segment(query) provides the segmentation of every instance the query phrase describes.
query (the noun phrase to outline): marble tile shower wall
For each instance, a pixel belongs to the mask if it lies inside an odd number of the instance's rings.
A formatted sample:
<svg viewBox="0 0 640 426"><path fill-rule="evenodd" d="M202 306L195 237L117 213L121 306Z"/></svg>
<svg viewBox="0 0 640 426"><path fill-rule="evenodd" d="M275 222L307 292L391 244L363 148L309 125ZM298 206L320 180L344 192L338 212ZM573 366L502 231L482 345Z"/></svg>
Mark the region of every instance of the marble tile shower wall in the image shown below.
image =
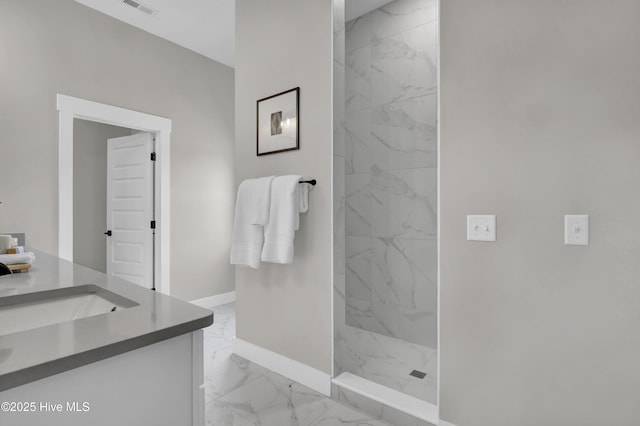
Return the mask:
<svg viewBox="0 0 640 426"><path fill-rule="evenodd" d="M349 325L433 348L436 344L436 246L436 204L437 174L436 129L437 95L436 65L437 7L436 0L397 0L345 24L345 64L334 64L334 70L344 69L345 81L341 82L336 72L336 86L343 85L345 96L344 127L335 122L336 141L345 141L334 148L337 183L340 169L344 170L345 205L336 205L337 221L344 216L346 233L343 253L336 243L336 255L346 255L345 275L346 321ZM336 274L341 266L336 262Z"/></svg>

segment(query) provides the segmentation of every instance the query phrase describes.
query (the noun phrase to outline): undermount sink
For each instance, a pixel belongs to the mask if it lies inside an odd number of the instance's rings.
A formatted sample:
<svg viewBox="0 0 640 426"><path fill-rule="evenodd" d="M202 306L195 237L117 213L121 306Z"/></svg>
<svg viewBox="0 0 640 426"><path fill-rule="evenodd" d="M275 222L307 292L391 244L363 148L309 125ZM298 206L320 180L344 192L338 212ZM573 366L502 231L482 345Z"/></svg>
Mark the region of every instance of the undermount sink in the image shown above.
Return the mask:
<svg viewBox="0 0 640 426"><path fill-rule="evenodd" d="M0 297L0 336L8 334L79 319L114 312L119 310L137 306L138 304L126 298L95 285L76 286L5 297Z"/></svg>

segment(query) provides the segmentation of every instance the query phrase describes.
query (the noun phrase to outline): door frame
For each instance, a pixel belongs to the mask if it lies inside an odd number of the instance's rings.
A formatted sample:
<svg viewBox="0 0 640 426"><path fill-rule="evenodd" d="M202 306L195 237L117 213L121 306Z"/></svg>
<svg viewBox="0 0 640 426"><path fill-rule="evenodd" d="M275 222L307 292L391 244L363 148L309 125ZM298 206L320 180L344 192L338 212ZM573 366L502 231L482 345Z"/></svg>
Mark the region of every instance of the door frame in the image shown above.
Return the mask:
<svg viewBox="0 0 640 426"><path fill-rule="evenodd" d="M149 132L155 134L156 169L154 182L156 233L154 256L155 289L163 294L170 295L170 138L173 120L119 107L61 94L56 94L59 125L58 146L59 150L58 197L58 257L73 262L73 129L74 119L79 119Z"/></svg>

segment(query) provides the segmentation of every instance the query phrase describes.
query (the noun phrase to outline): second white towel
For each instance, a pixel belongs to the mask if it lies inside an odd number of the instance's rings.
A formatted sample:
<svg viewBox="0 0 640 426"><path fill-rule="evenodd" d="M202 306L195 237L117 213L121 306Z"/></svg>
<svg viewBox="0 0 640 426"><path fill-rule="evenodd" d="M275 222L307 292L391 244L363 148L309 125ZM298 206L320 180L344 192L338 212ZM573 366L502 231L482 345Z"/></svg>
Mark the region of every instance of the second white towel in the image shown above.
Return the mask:
<svg viewBox="0 0 640 426"><path fill-rule="evenodd" d="M270 206L267 224L264 229L264 244L261 257L262 261L266 262L286 264L292 263L294 255L294 240L295 232L299 227L299 212L308 210L308 184L300 184L301 175L287 175L285 176L276 176L272 182Z"/></svg>

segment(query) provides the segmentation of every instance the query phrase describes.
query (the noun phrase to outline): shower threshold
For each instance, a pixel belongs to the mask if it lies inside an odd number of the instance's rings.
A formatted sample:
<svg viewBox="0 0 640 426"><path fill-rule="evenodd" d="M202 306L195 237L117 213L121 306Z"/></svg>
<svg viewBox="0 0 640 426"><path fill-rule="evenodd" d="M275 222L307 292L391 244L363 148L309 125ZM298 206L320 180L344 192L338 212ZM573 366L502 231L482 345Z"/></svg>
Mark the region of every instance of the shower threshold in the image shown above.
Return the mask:
<svg viewBox="0 0 640 426"><path fill-rule="evenodd" d="M356 393L362 396L417 418L433 424L438 424L439 420L438 410L436 405L430 403L353 374L346 372L332 379L333 384L345 389Z"/></svg>

